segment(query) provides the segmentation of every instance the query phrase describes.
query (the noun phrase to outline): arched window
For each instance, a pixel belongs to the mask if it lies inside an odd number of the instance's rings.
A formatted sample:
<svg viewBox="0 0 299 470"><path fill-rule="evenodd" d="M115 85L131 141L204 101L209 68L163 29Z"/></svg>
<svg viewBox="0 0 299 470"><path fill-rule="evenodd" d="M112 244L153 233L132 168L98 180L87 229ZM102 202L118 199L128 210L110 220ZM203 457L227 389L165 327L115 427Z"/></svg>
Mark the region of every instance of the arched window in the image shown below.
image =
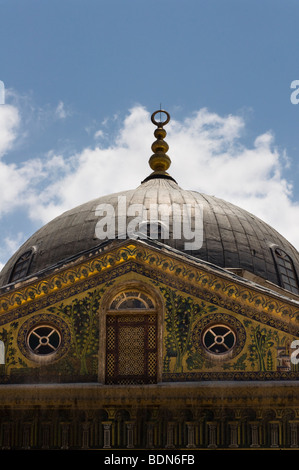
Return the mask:
<svg viewBox="0 0 299 470"><path fill-rule="evenodd" d="M157 315L155 303L148 295L141 291L135 289L122 291L112 301L108 310L106 320L106 374L105 382L108 384L137 384L156 383L157 379L157 353L158 349L157 332Z"/></svg>
<svg viewBox="0 0 299 470"><path fill-rule="evenodd" d="M31 249L25 252L19 257L14 266L12 272L10 276L9 282L13 282L20 279L25 278L28 273L33 254L33 250Z"/></svg>
<svg viewBox="0 0 299 470"><path fill-rule="evenodd" d="M296 294L299 294L299 287L297 275L294 266L293 262L290 256L286 252L276 247L274 251L276 264L278 271L279 275L281 284L282 287Z"/></svg>
<svg viewBox="0 0 299 470"><path fill-rule="evenodd" d="M127 310L134 309L154 309L154 304L150 297L141 292L137 291L125 291L122 292L114 298L110 306L110 310L119 310L123 309Z"/></svg>

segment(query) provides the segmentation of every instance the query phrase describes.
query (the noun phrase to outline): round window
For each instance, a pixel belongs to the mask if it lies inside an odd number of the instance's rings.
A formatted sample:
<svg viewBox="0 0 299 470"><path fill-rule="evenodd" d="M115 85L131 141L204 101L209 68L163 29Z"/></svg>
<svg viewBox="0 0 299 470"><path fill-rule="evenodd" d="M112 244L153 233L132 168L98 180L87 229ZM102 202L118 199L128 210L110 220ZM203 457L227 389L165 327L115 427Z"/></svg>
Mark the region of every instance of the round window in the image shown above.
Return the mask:
<svg viewBox="0 0 299 470"><path fill-rule="evenodd" d="M68 326L63 320L56 316L48 313L41 313L28 318L20 327L17 339L18 346L22 354L29 359L40 363L49 363L62 357L67 351L71 343L71 335Z"/></svg>
<svg viewBox="0 0 299 470"><path fill-rule="evenodd" d="M236 337L234 332L229 326L220 324L216 324L209 327L204 331L202 339L203 344L208 351L213 354L223 354L227 353L232 350L236 342Z"/></svg>
<svg viewBox="0 0 299 470"><path fill-rule="evenodd" d="M29 333L27 339L27 343L32 353L42 356L48 355L52 354L57 351L61 343L61 337L60 333L57 328L50 325L39 325L32 329Z"/></svg>

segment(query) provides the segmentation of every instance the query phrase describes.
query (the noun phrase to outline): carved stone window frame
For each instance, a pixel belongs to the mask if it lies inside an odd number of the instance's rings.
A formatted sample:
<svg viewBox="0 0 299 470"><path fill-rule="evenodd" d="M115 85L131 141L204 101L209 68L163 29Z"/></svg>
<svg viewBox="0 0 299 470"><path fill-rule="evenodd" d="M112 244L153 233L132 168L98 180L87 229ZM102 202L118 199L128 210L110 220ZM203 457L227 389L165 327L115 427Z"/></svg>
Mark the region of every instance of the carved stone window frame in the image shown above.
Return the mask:
<svg viewBox="0 0 299 470"><path fill-rule="evenodd" d="M164 306L160 292L152 286L143 282L127 281L113 286L105 295L101 305L100 318L99 353L99 362L98 379L99 383L105 384L106 374L106 346L107 338L106 323L108 315L122 315L125 313L135 315L139 313L145 315L156 315L157 319L157 383L162 382L162 353ZM138 291L151 299L153 303L153 308L117 309L111 309L111 304L115 298L123 292L127 292L130 291Z"/></svg>

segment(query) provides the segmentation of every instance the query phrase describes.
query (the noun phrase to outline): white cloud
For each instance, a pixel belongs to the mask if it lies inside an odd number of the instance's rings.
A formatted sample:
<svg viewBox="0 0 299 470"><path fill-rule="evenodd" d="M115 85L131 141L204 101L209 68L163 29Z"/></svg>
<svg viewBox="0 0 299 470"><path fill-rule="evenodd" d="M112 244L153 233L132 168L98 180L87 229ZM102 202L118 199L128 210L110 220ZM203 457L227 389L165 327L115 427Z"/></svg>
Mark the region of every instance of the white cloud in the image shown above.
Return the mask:
<svg viewBox="0 0 299 470"><path fill-rule="evenodd" d="M60 119L64 119L71 114L66 110L65 105L63 102L64 101L60 101L57 106L55 112L56 116Z"/></svg>
<svg viewBox="0 0 299 470"><path fill-rule="evenodd" d="M0 259L4 259L13 255L20 245L24 240L24 234L21 232L17 233L14 233L12 238L6 237L5 238L1 240L0 251ZM0 262L0 271L3 267L4 265L5 264Z"/></svg>
<svg viewBox="0 0 299 470"><path fill-rule="evenodd" d="M65 161L70 170L52 184L48 185L46 189L36 197L35 202L31 201L30 206L30 215L32 219L40 220L44 223L66 210L96 197L114 192L133 188L139 185L142 179L151 172L147 162L151 154L151 144L154 139L153 134L154 129L150 121L149 114L141 107L135 107L124 121L123 125L115 141L105 148L98 147L85 149L80 153Z"/></svg>
<svg viewBox="0 0 299 470"><path fill-rule="evenodd" d="M173 162L170 172L183 188L195 190L220 197L241 206L267 222L279 231L298 247L299 237L295 224L291 226L290 221L299 220L299 204L292 202L292 187L283 176L283 169L287 162L285 152L280 153L275 146L274 137L270 132L257 136L251 147L242 145L242 134L246 131L244 120L238 116L220 116L203 108L182 122L172 120L166 128L168 132L166 139L170 146L169 154ZM50 203L43 201L39 205L37 214L45 221L64 210L101 195L136 187L151 171L147 163L151 153L151 145L154 139L152 126L149 113L142 106L136 106L130 112L124 121L115 142L106 148L87 148L75 157L76 167L60 181L48 188L47 197ZM53 203L50 192L56 199L57 203Z"/></svg>
<svg viewBox="0 0 299 470"><path fill-rule="evenodd" d="M19 204L18 198L23 190L28 187L29 166L25 168L18 168L14 163L5 163L4 158L0 162L0 218L3 213L8 212L11 208ZM20 118L18 110L15 106L9 105L0 105L0 156L3 157L13 146L17 138L20 124Z"/></svg>
<svg viewBox="0 0 299 470"><path fill-rule="evenodd" d="M221 117L206 110L201 110L191 118L186 119L184 123L174 123L169 138L173 163L173 169L179 176L179 183L185 188L192 188L201 192L217 196L246 209L275 228L298 248L299 244L299 235L297 227L294 221L299 219L299 203L292 201L293 190L292 186L283 176L283 170L291 164L285 151L280 152L275 145L274 136L269 132L257 136L251 147L242 145L241 137L245 129L245 122L240 118L235 116Z"/></svg>
<svg viewBox="0 0 299 470"><path fill-rule="evenodd" d="M299 244L299 233L293 221L299 220L299 204L292 201L292 186L283 176L284 167L290 163L285 152L276 148L273 134L269 132L257 136L251 146L242 144L242 136L246 129L244 120L238 116L220 116L205 109L201 109L181 122L172 119L166 129L168 133L166 139L170 147L168 154L173 161L169 171L182 188L214 195L241 206L267 222L279 231L298 248ZM0 206L10 210L19 205L26 209L31 219L44 224L64 211L98 196L137 187L140 183L151 171L148 165L148 160L151 155L151 144L155 139L153 134L154 130L148 111L141 106L134 106L121 124L117 137L104 147L89 147L71 157L49 153L44 161L32 160L24 166L4 165L0 170L0 183L4 184L5 189L0 199Z"/></svg>
<svg viewBox="0 0 299 470"><path fill-rule="evenodd" d="M105 135L104 134L103 130L99 129L101 130L96 131L94 135L95 140L96 139L101 138Z"/></svg>
<svg viewBox="0 0 299 470"><path fill-rule="evenodd" d="M298 247L299 243L299 235L295 224L291 225L290 221L298 220L299 212L298 203L292 202L292 187L283 177L283 166L286 161L285 154L280 154L274 144L274 138L270 132L257 137L251 148L241 146L239 141L234 141L233 134L224 134L220 140L220 151L215 152L212 141L210 149L208 144L203 150L196 153L193 148L193 158L188 159L190 163L186 167L179 165L180 180L185 187L195 186L197 178L197 190L215 195L243 207L267 222L279 231ZM175 149L175 154L179 159L179 150ZM174 135L173 147L176 144ZM193 169L190 173L190 164Z"/></svg>
<svg viewBox="0 0 299 470"><path fill-rule="evenodd" d="M34 194L34 198L38 197L35 188L40 181L48 175L48 174L41 160L37 159L27 160L27 162L19 166L15 164L8 164L0 161L0 216L9 212L25 204L30 199L30 195Z"/></svg>
<svg viewBox="0 0 299 470"><path fill-rule="evenodd" d="M0 157L2 157L11 147L15 139L20 120L18 110L16 107L9 105L0 105Z"/></svg>

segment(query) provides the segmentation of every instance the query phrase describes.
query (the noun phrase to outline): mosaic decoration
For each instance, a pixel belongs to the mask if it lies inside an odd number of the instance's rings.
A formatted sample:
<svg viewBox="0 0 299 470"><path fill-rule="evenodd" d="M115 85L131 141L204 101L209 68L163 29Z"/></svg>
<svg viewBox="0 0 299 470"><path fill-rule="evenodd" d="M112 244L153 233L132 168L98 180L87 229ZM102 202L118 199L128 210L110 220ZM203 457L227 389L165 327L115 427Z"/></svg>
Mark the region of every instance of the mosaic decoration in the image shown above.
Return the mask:
<svg viewBox="0 0 299 470"><path fill-rule="evenodd" d="M25 322L14 322L1 330L0 339L4 341L7 359L0 375L0 382L25 382L32 380L49 382L54 381L81 381L83 377L88 380L97 380L98 363L99 313L100 299L105 289L89 290L86 294L42 310L42 313L30 315ZM28 343L28 339L31 331L45 329L45 327L59 332L61 341L56 351L49 355L35 354ZM48 337L40 337L40 342Z"/></svg>
<svg viewBox="0 0 299 470"><path fill-rule="evenodd" d="M84 297L73 299L71 303L67 304L62 303L59 307L49 307L49 311L67 319L72 335L72 349L71 354L80 364L79 373L83 375L88 373L87 361L89 357L92 357L98 352L99 322L98 316L99 312L100 298L104 291L96 289L96 290L88 292Z"/></svg>
<svg viewBox="0 0 299 470"><path fill-rule="evenodd" d="M200 306L190 297L186 298L178 294L173 290L168 288L162 287L161 290L164 296L166 302L165 306L166 310L165 326L166 330L165 345L166 353L164 359L164 370L165 372L170 370L170 361L172 357L176 359L173 368L173 372L183 372L183 361L190 347L193 327L196 320L205 313L206 308L210 311L216 310L217 308L213 306L207 307L202 301Z"/></svg>
<svg viewBox="0 0 299 470"><path fill-rule="evenodd" d="M107 281L111 271L118 267L124 266L131 261L139 262L144 266L148 266L176 280L178 289L180 281L187 283L197 288L212 301L224 306L231 304L233 309L237 309L244 314L250 313L255 315L259 312L261 321L269 320L268 315L271 315L273 320L278 319L288 321L289 327L293 324L294 328L298 328L296 321L299 317L299 307L288 298L281 299L276 294L265 289L261 292L256 291L253 287L251 288L239 278L232 279L217 271L209 272L198 261L187 263L175 254L166 251L161 252L139 241L122 243L116 248L112 247L108 253L100 253L92 259L79 263L71 268L60 271L41 280L37 280L31 284L15 289L8 293L3 293L0 297L0 316L18 307L57 293L58 291L72 286L75 294L77 284L101 274L107 273Z"/></svg>
<svg viewBox="0 0 299 470"><path fill-rule="evenodd" d="M95 382L99 380L99 369L106 366L99 362L99 357L105 358L106 344L99 344L100 331L101 317L110 306L104 304L104 293L120 284L126 286L127 281L132 280L152 286L163 300L163 312L157 311L158 319L164 315L160 338L163 344L161 356L153 355L149 349L147 360L151 371L161 367L162 381L233 380L293 380L298 378L297 368L290 363L290 343L298 337L297 304L291 300L282 301L276 294L269 291L256 289L237 278L235 283L226 273L204 270L203 266L196 262L192 263L165 251L159 251L138 241L119 245L104 253L98 253L94 258L86 260L45 278L3 294L0 298L2 309L0 316L0 338L5 344L6 364L0 367L0 382L45 381L88 381ZM37 361L28 348L28 332L37 326L48 323L61 332L61 344L53 356L53 361ZM203 344L203 334L215 324L233 332L234 342L228 354L216 355ZM225 333L217 334L211 329L216 342L222 343ZM150 382L156 381L156 372L152 373ZM99 351L105 351L100 357Z"/></svg>
<svg viewBox="0 0 299 470"><path fill-rule="evenodd" d="M10 368L18 365L22 367L26 366L26 363L20 357L17 349L14 344L14 339L19 326L18 322L13 322L10 324L6 325L6 327L1 329L0 336L0 340L3 341L5 349L5 364L0 365L0 375L6 377L9 372Z"/></svg>
<svg viewBox="0 0 299 470"><path fill-rule="evenodd" d="M282 374L283 378L294 379L297 375L296 367L290 364L290 345L294 337L269 327L263 327L255 321L237 318L232 312L228 312L211 304L181 294L171 289L159 286L166 300L164 369L163 380L167 381L180 380L233 380L261 380L278 378L283 371L288 373ZM211 354L203 344L203 335L208 326L227 326L228 331L233 331L236 339L234 346L228 354ZM285 357L284 367L280 366L282 357Z"/></svg>

